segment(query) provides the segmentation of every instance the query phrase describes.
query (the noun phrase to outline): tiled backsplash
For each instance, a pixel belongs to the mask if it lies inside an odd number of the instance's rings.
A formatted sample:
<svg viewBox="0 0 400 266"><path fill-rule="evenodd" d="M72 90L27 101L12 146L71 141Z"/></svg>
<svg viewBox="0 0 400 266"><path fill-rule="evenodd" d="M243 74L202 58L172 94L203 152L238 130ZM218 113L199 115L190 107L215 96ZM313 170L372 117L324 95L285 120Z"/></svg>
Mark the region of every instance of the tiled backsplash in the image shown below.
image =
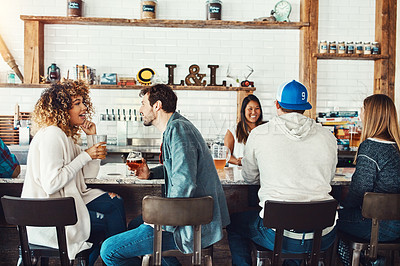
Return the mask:
<svg viewBox="0 0 400 266"><path fill-rule="evenodd" d="M226 79L228 84L237 85L234 80L225 76L230 65L231 75L243 80L249 72L247 65L255 70L250 77L257 89L255 93L261 100L265 119L270 119L275 113L273 105L276 89L282 82L299 78L299 30L266 30L244 29L237 30L211 29L186 29L106 26L56 25L45 25L45 66L55 63L60 67L62 76L66 76L67 70L71 73L76 64L84 64L95 68L98 74L113 72L123 75L135 76L142 67L150 67L155 70L160 81L166 81L168 71L164 64L177 64L175 71L175 83L185 78L190 64L199 64L201 73L209 75L208 64L216 64L220 66L217 70L217 84ZM358 110L364 97L373 92L373 61L318 60L318 83L317 111L342 110ZM319 29L319 40L374 41L375 0L340 0L336 1L320 0ZM178 91L178 110L197 125L205 137L213 137L218 134L224 134L226 130L236 119L236 92L218 92ZM31 15L51 15L62 16L66 15L66 0L59 1L49 0L36 1L14 0L12 4L5 5L0 10L0 32L22 71L23 69L23 23L19 18L20 14ZM111 131L116 128L111 122L99 121L100 114L105 113L105 109L138 109L140 105L139 90L92 90L92 97L97 111L96 120L100 131ZM140 0L125 1L85 0L84 15L94 17L139 18ZM247 1L235 0L224 0L222 8L222 20L252 20L257 17L268 16L277 1L251 0ZM168 19L205 19L205 0L159 0L157 18ZM42 89L22 88L0 88L0 114L13 114L15 103L19 103L22 111L31 111ZM141 124L132 122L128 127L128 137L160 137L155 128L144 128ZM299 0L291 1L293 8L290 17L291 21L300 21ZM0 65L0 83L5 82L9 66L1 60Z"/></svg>

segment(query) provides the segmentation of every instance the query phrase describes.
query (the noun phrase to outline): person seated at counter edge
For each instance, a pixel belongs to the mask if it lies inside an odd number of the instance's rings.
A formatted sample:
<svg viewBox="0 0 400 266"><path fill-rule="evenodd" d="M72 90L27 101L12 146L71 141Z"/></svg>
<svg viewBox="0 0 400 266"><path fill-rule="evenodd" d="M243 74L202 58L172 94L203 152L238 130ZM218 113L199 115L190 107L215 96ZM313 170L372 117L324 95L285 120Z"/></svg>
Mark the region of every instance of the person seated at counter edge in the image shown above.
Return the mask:
<svg viewBox="0 0 400 266"><path fill-rule="evenodd" d="M89 264L93 266L100 253L100 243L109 236L126 230L126 217L122 198L114 193L108 193L98 189L87 188L84 178L95 178L99 172L100 160L105 158L107 152L101 147L102 143L98 143L83 151L77 142L80 137L80 130L84 130L89 140L96 132L96 125L90 120L94 110L89 95L89 88L82 82L53 83L50 88L44 90L36 104L32 115L34 128L38 129L30 145L27 161L27 168L21 196L25 198L51 198L74 197L78 221L75 225L67 226L66 230L68 254L70 259L74 259L76 254L83 250L90 249ZM29 241L33 244L58 248L58 244L55 230L49 230L43 227L28 227Z"/></svg>
<svg viewBox="0 0 400 266"><path fill-rule="evenodd" d="M4 143L0 137L0 178L17 178L20 173L20 165L15 155L10 152L8 148Z"/></svg>
<svg viewBox="0 0 400 266"><path fill-rule="evenodd" d="M251 94L243 99L241 107L240 116L240 121L235 125L228 129L225 135L224 141L224 145L228 147L231 152L231 156L229 162L231 167L235 165L240 166L242 165L241 161L243 156L244 147L246 143L248 137L252 129L259 125L264 123L261 105L259 99L254 95Z"/></svg>
<svg viewBox="0 0 400 266"><path fill-rule="evenodd" d="M368 97L364 100L360 115L363 125L361 137L361 143L358 148L356 160L356 168L352 178L347 196L341 204L344 209L339 209L339 219L337 223L337 228L351 235L370 241L371 233L371 219L365 219L361 212L364 194L366 192L389 193L400 193L400 132L395 105L390 97L382 94L376 94ZM391 241L400 238L400 221L381 221L379 224L379 241ZM351 265L349 248L341 241L339 245L340 252L340 256L344 265ZM373 265L384 265L384 257L378 257L378 259Z"/></svg>
<svg viewBox="0 0 400 266"><path fill-rule="evenodd" d="M165 196L170 198L183 197L193 197L212 196L214 200L213 220L208 224L202 226L202 248L207 247L222 239L223 235L222 227L229 225L229 215L225 196L212 158L207 145L197 128L188 120L176 112L177 97L169 85L159 84L142 90L139 95L143 97L140 112L143 117L144 126L154 126L163 133L160 160L162 165L150 170L143 159L143 166L137 170L136 174L140 179L159 178L165 178ZM104 242L101 249L101 256L106 265L142 265L139 256L152 253L153 237L153 227L134 220L137 225L130 224L134 229L111 237ZM193 229L189 226L181 226L177 227L165 226L163 234L163 250L174 250L178 249L184 253L191 253L193 245ZM162 265L180 265L179 261L173 257L163 257Z"/></svg>
<svg viewBox="0 0 400 266"><path fill-rule="evenodd" d="M268 249L273 250L274 244L275 231L264 227L262 219L264 214L263 208L266 200L291 201L299 201L303 202L333 199L329 194L331 190L330 183L334 176L337 162L337 145L336 140L332 133L310 118L303 115L304 111L312 108L311 104L307 102L307 88L302 84L294 80L283 84L278 89L275 103L277 111L277 115L267 123L254 128L248 138L244 151L242 174L243 178L250 183L260 179L259 200L262 209L258 214L257 210L233 214L231 218L231 224L227 226L229 244L232 256L232 265L252 265L250 240ZM312 234L308 233L284 231L283 252L311 252L312 244ZM327 249L335 240L335 227L323 229L322 249ZM300 265L301 261L288 261L284 263L294 263Z"/></svg>

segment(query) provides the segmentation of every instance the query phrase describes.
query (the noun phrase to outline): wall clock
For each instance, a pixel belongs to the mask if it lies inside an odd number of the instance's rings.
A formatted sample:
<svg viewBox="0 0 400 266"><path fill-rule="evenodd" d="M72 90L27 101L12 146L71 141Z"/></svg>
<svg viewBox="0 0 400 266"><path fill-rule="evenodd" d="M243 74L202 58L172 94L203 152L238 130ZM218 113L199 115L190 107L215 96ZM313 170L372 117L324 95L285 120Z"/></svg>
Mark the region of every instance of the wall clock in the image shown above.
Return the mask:
<svg viewBox="0 0 400 266"><path fill-rule="evenodd" d="M274 8L275 9L271 11L271 13L276 19L276 21L282 22L287 21L285 22L289 22L289 17L292 8L290 3L289 2L285 0L280 0L282 1L277 2Z"/></svg>

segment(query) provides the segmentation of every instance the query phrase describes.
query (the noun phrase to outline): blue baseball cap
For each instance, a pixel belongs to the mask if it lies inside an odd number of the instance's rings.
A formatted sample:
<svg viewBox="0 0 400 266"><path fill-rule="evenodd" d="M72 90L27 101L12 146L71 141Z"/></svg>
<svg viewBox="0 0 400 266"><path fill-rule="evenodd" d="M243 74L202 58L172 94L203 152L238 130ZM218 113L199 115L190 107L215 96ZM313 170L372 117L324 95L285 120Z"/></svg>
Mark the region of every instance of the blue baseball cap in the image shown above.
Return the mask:
<svg viewBox="0 0 400 266"><path fill-rule="evenodd" d="M311 104L307 101L308 97L308 93L306 87L301 83L297 81L293 80L291 82L287 82L281 85L278 89L276 99L281 107L285 109L294 110L308 110L312 108Z"/></svg>

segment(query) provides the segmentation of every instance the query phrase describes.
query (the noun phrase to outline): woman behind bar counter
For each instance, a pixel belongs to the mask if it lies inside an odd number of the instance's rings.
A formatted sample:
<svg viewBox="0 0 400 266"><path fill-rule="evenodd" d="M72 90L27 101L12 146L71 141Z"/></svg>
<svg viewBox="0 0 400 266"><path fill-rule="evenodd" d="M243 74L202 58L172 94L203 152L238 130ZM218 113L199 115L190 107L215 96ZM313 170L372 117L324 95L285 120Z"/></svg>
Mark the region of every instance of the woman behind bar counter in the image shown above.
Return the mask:
<svg viewBox="0 0 400 266"><path fill-rule="evenodd" d="M240 116L240 120L238 123L227 130L224 140L224 145L228 147L232 154L229 161L230 166L235 165L242 166L241 161L243 156L244 146L251 131L253 129L257 126L264 123L262 120L263 118L261 105L259 99L254 95L251 94L243 99L241 109Z"/></svg>
<svg viewBox="0 0 400 266"><path fill-rule="evenodd" d="M126 230L126 222L123 201L119 196L113 193L107 193L101 190L87 188L84 178L96 178L100 165L100 160L95 160L105 158L106 152L98 143L84 151L77 144L81 129L90 137L96 133L96 126L90 119L93 113L93 108L90 100L88 87L78 81L53 84L50 88L44 90L35 106L33 117L34 125L39 129L31 142L27 162L27 169L21 197L27 198L50 198L71 197L75 199L78 221L75 225L66 227L69 258L74 259L76 254L83 250L91 248L89 260L89 265L93 265L99 254L101 241L112 235L122 232ZM32 227L28 229L30 243L58 248L55 230L49 230L44 228Z"/></svg>
<svg viewBox="0 0 400 266"><path fill-rule="evenodd" d="M381 94L376 94L365 98L360 115L363 125L361 137L361 143L358 150L356 161L356 169L353 175L348 194L341 206L345 207L339 211L339 219L337 224L339 229L349 234L368 240L370 239L371 231L371 219L366 219L362 217L361 208L363 201L364 192L393 193L400 193L400 136L398 120L395 106L393 102L388 96ZM379 241L390 241L400 237L400 221L381 221L379 228ZM347 266L346 257L349 256L347 248L341 243L340 255Z"/></svg>

